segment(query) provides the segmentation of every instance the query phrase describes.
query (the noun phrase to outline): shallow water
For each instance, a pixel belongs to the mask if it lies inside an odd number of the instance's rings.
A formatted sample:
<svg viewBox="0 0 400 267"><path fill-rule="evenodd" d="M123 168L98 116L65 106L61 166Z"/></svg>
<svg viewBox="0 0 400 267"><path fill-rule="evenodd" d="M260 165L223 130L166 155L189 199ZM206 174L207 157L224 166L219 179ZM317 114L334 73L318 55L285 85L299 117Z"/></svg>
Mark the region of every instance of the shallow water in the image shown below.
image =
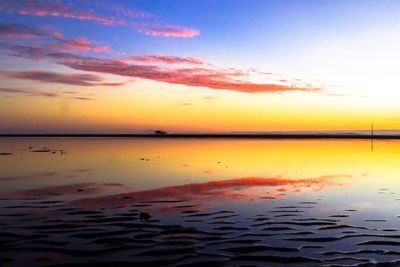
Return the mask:
<svg viewBox="0 0 400 267"><path fill-rule="evenodd" d="M35 265L39 266L66 263L116 262L129 264L136 262L157 265L219 265L234 266L247 264L279 266L285 264L296 266L344 265L381 263L398 265L400 238L398 227L400 210L400 141L392 140L374 141L373 150L369 140L276 140L109 138L0 138L0 265L8 266ZM140 219L139 212L149 212L151 219Z"/></svg>

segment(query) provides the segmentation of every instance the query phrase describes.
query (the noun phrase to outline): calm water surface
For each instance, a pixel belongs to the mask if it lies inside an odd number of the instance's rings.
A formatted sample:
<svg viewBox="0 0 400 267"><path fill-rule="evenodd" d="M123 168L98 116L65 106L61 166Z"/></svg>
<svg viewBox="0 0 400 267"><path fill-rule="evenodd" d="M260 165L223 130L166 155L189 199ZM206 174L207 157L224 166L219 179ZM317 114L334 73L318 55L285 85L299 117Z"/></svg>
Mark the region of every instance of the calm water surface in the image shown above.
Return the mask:
<svg viewBox="0 0 400 267"><path fill-rule="evenodd" d="M384 264L398 265L400 238L399 226L400 202L400 141L386 140L374 141L373 151L369 140L256 140L208 139L82 138L0 138L0 240L0 265L15 266L26 264L33 266L46 266L64 263L92 263L97 262L129 264L133 262L151 265L216 265L235 266L247 264L276 266L287 265L300 266ZM140 218L140 213L149 213L151 218Z"/></svg>

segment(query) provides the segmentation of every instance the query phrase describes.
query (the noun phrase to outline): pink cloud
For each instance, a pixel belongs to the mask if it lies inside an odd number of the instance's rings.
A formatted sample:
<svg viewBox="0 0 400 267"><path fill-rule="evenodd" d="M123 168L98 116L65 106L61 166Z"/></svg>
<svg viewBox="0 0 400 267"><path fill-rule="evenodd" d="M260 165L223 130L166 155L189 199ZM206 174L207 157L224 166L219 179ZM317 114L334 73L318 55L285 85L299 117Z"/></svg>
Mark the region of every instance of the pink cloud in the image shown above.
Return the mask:
<svg viewBox="0 0 400 267"><path fill-rule="evenodd" d="M35 27L22 24L16 24L0 23L0 35L8 37L36 38L39 37L48 37L56 41L46 45L47 48L55 51L64 50L91 50L97 52L111 52L108 46L97 46L92 44L92 42L83 37L72 39L65 39L61 33L55 31L51 31L48 27L44 26L40 27Z"/></svg>
<svg viewBox="0 0 400 267"><path fill-rule="evenodd" d="M154 63L175 64L187 64L202 65L209 64L210 63L206 63L200 59L194 58L185 58L173 56L159 55L147 55L141 54L143 55L133 55L126 58L128 61L132 61L146 63Z"/></svg>
<svg viewBox="0 0 400 267"><path fill-rule="evenodd" d="M116 19L112 16L108 17L100 15L91 10L81 10L70 7L63 4L59 1L54 1L44 0L40 1L36 0L15 0L11 1L4 1L0 6L7 11L11 13L15 13L16 12L23 15L48 16L54 16L59 17L72 18L82 20L90 20L98 22L107 25L121 25L125 24L124 22Z"/></svg>
<svg viewBox="0 0 400 267"><path fill-rule="evenodd" d="M199 31L195 29L172 25L150 26L150 27L146 25L146 27L141 28L140 27L138 31L144 33L148 35L156 36L160 35L166 37L179 37L192 38L196 36L200 33Z"/></svg>
<svg viewBox="0 0 400 267"><path fill-rule="evenodd" d="M79 50L91 50L97 52L111 52L108 46L98 46L92 45L90 41L83 37L79 37L81 38L71 39L60 39L58 44L54 45L57 46L52 48L56 49L60 49Z"/></svg>
<svg viewBox="0 0 400 267"><path fill-rule="evenodd" d="M0 35L2 35L8 37L13 37L13 36L25 38L41 37L45 37L62 38L62 34L58 32L54 31L52 31L47 27L35 27L22 24L6 23L0 23Z"/></svg>
<svg viewBox="0 0 400 267"><path fill-rule="evenodd" d="M250 93L267 92L299 91L312 92L320 91L322 89L310 86L302 87L291 85L260 83L255 83L238 79L238 77L246 77L248 74L242 71L238 72L233 72L229 70L220 70L200 68L164 68L157 66L129 65L121 61L105 59L83 58L82 57L78 60L74 57L64 54L56 53L51 56L57 63L79 70L104 73L130 77L148 79L162 82L186 85L200 87L207 87L213 89L219 89Z"/></svg>
<svg viewBox="0 0 400 267"><path fill-rule="evenodd" d="M55 52L40 48L0 43L0 49L6 50L10 51L12 56L22 57L22 58L47 60L77 70L110 74L133 78L139 78L162 82L198 87L206 87L211 89L228 90L239 92L254 93L267 92L271 93L292 91L315 92L319 92L323 90L310 84L302 85L295 85L290 82L286 84L270 83L260 83L247 80L251 73L244 70L240 70L231 68L226 69L218 68L193 67L191 68L169 68L156 65L136 65L127 63L124 59L97 58L86 56L82 56L69 53Z"/></svg>
<svg viewBox="0 0 400 267"><path fill-rule="evenodd" d="M159 23L156 24L147 22L142 22L138 23L134 21L127 21L111 16L104 16L99 14L92 10L83 10L74 8L68 5L64 5L61 1L56 1L44 0L40 1L36 0L14 0L12 1L3 1L0 5L0 11L4 10L9 13L18 13L22 15L49 16L69 18L96 22L104 25L127 26L134 28L137 32L155 36L192 38L199 34L198 30L181 26L171 25ZM130 18L145 18L153 16L143 11L136 11L120 6L112 6L107 9Z"/></svg>

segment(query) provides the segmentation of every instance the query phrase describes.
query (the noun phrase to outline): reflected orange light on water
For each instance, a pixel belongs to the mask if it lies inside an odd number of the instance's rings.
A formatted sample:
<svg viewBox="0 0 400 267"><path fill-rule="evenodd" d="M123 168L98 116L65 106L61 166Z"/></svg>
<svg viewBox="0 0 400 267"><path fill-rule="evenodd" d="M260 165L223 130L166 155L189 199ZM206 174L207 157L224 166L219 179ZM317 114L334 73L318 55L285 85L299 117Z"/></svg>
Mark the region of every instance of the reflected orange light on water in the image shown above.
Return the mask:
<svg viewBox="0 0 400 267"><path fill-rule="evenodd" d="M13 152L13 155L1 158L0 179L3 191L12 191L31 190L35 188L87 183L96 184L121 183L120 193L129 191L133 188L137 191L154 190L171 187L185 188L196 183L213 186L218 181L232 181L233 177L253 177L252 179L263 179L272 177L278 179L298 181L315 177L324 177L325 182L341 176L341 184L373 183L375 178L389 183L397 180L398 160L400 153L400 141L375 141L374 152L370 151L370 140L281 140L187 139L94 138L90 139L58 138L15 139L11 143L6 137L0 140L2 150ZM66 155L53 155L49 153L35 153L29 151L28 146L37 147L47 147L66 150ZM303 190L294 183L285 183L274 194L287 191L295 192Z"/></svg>

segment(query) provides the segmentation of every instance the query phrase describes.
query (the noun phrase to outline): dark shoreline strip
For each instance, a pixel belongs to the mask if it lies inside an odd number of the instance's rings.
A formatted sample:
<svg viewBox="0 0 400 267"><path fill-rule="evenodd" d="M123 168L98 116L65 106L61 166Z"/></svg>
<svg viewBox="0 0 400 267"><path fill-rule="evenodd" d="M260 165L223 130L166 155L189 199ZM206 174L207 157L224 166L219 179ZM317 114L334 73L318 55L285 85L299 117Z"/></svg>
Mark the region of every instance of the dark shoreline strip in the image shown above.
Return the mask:
<svg viewBox="0 0 400 267"><path fill-rule="evenodd" d="M168 134L164 135L144 134L0 134L0 137L108 137L141 138L227 138L242 139L240 138L249 139L371 139L371 135L353 134L285 134ZM400 135L374 135L373 139L400 139Z"/></svg>

